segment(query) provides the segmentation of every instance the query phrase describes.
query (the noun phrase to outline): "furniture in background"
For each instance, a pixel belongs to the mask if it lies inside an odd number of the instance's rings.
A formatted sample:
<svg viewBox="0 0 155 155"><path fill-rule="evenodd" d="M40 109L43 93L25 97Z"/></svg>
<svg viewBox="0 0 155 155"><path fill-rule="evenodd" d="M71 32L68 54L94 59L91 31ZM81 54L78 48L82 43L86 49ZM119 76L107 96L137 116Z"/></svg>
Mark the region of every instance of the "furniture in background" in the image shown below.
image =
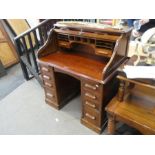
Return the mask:
<svg viewBox="0 0 155 155"><path fill-rule="evenodd" d="M5 19L6 24L7 24L11 31L14 35L15 36L17 36L23 33L24 32L28 31L30 28L31 30L31 28L28 22L26 21L28 20L22 19ZM25 39L26 45L29 50L30 48L30 44L28 40L28 36L26 36ZM32 44L34 47L35 43L34 36L31 32L30 36L31 35Z"/></svg>
<svg viewBox="0 0 155 155"><path fill-rule="evenodd" d="M38 81L41 85L42 83L42 82L39 76L40 71L36 60L36 54L39 48L46 42L48 35L49 31L53 28L53 24L52 19L49 19L42 22L36 26L20 34L14 38L15 45L20 59L20 62L24 77L27 80L32 79L30 78L35 77Z"/></svg>
<svg viewBox="0 0 155 155"><path fill-rule="evenodd" d="M0 77L4 76L5 74L6 76L6 71L0 59Z"/></svg>
<svg viewBox="0 0 155 155"><path fill-rule="evenodd" d="M155 81L151 79L149 80L143 79L128 79L125 74L125 73L121 72L117 77L120 81L119 91L118 92L117 96L114 97L107 106L106 110L108 114L108 133L111 134L115 134L116 128L116 122L122 122L136 129L142 133L143 134L155 134L155 85Z"/></svg>
<svg viewBox="0 0 155 155"><path fill-rule="evenodd" d="M17 63L18 61L18 56L16 52L15 48L6 30L4 27L3 22L2 24L2 20L0 20L0 59L2 63L5 68L10 67L12 65Z"/></svg>
<svg viewBox="0 0 155 155"><path fill-rule="evenodd" d="M55 28L50 31L49 37L46 43L38 52L38 61L41 69L41 73L45 92L45 101L50 105L57 109L61 108L72 98L81 90L82 108L82 113L81 122L85 125L100 134L105 126L106 118L105 107L112 97L116 94L118 86L118 80L115 78L117 74L116 70L127 58L127 53L128 43L130 36L131 30L127 29L117 30L119 29L107 28L109 29L103 28L93 27L88 24L61 22L55 24Z"/></svg>
<svg viewBox="0 0 155 155"><path fill-rule="evenodd" d="M26 21L28 20L22 19L6 19L4 20L10 28L14 34L15 36L19 35L24 32L30 29L31 28L28 22Z"/></svg>

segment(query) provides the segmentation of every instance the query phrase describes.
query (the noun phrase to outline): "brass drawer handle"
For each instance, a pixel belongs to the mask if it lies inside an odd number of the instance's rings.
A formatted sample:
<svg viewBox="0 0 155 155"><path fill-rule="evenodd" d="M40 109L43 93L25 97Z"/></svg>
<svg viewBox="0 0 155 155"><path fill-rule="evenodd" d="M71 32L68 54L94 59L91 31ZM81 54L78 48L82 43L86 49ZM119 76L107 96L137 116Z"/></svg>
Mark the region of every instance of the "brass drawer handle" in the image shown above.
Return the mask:
<svg viewBox="0 0 155 155"><path fill-rule="evenodd" d="M87 88L89 88L95 90L98 88L96 86L92 86L92 85L86 83L84 86Z"/></svg>
<svg viewBox="0 0 155 155"><path fill-rule="evenodd" d="M50 80L50 77L46 75L43 75L43 79L44 78L48 80Z"/></svg>
<svg viewBox="0 0 155 155"><path fill-rule="evenodd" d="M49 69L44 67L42 67L42 71L50 72L49 71Z"/></svg>
<svg viewBox="0 0 155 155"><path fill-rule="evenodd" d="M88 113L86 113L85 116L93 120L97 119L96 118L96 117L91 115Z"/></svg>
<svg viewBox="0 0 155 155"><path fill-rule="evenodd" d="M49 87L52 87L52 84L45 82L45 85Z"/></svg>
<svg viewBox="0 0 155 155"><path fill-rule="evenodd" d="M68 44L66 43L64 43L60 42L60 45L65 46Z"/></svg>
<svg viewBox="0 0 155 155"><path fill-rule="evenodd" d="M52 98L54 97L54 95L50 93L46 93L46 95Z"/></svg>
<svg viewBox="0 0 155 155"><path fill-rule="evenodd" d="M86 100L85 104L93 108L96 108L96 105L87 101Z"/></svg>
<svg viewBox="0 0 155 155"><path fill-rule="evenodd" d="M102 53L100 54L108 55L109 53L110 52L106 52L104 51L98 50L97 53Z"/></svg>
<svg viewBox="0 0 155 155"><path fill-rule="evenodd" d="M94 95L88 94L90 93L85 93L85 96L89 97L95 100L96 98L96 96Z"/></svg>

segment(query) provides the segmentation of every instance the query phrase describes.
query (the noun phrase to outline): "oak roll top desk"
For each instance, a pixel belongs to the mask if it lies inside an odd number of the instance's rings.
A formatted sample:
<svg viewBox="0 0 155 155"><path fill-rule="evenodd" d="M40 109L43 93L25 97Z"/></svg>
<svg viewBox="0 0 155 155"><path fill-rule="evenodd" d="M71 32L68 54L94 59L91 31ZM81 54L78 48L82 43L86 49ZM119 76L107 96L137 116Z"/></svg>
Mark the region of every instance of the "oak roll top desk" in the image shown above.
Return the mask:
<svg viewBox="0 0 155 155"><path fill-rule="evenodd" d="M58 109L62 108L63 106L79 92L81 91L82 108L82 112L81 123L90 128L98 133L101 133L104 127L106 117L105 108L107 104L116 93L118 88L118 82L116 79L117 72L117 68L127 59L127 54L128 44L130 36L131 30L129 29L122 29L122 30L110 28L98 27L97 25L76 23L58 22L60 23L55 24L55 28L51 30L47 41L44 45L38 52L38 60L40 67L44 86L45 94L45 101L50 105Z"/></svg>

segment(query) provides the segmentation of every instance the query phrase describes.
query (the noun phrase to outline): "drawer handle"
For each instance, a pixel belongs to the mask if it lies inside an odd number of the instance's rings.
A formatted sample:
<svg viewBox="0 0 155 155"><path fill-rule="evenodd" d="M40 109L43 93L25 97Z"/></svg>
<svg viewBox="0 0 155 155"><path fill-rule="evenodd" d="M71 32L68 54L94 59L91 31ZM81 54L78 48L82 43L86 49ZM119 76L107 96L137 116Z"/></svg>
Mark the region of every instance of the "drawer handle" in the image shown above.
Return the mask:
<svg viewBox="0 0 155 155"><path fill-rule="evenodd" d="M109 53L104 51L98 50L97 53L102 53L100 54L108 55Z"/></svg>
<svg viewBox="0 0 155 155"><path fill-rule="evenodd" d="M85 93L85 96L89 97L93 99L96 99L96 96L94 95L88 94L90 93Z"/></svg>
<svg viewBox="0 0 155 155"><path fill-rule="evenodd" d="M50 77L46 75L43 75L43 79L44 78L48 80L50 80Z"/></svg>
<svg viewBox="0 0 155 155"><path fill-rule="evenodd" d="M44 67L42 67L42 71L50 72L49 71L49 69Z"/></svg>
<svg viewBox="0 0 155 155"><path fill-rule="evenodd" d="M85 116L93 120L97 119L96 118L96 117L91 115L88 113L86 113Z"/></svg>
<svg viewBox="0 0 155 155"><path fill-rule="evenodd" d="M89 84L88 84L83 85L87 88L89 88L95 90L98 88L95 86L93 86Z"/></svg>
<svg viewBox="0 0 155 155"><path fill-rule="evenodd" d="M66 43L64 43L60 42L60 45L65 46L68 44Z"/></svg>
<svg viewBox="0 0 155 155"><path fill-rule="evenodd" d="M96 105L87 101L86 100L85 104L93 108L96 108Z"/></svg>
<svg viewBox="0 0 155 155"><path fill-rule="evenodd" d="M49 87L52 87L52 84L45 82L45 85Z"/></svg>
<svg viewBox="0 0 155 155"><path fill-rule="evenodd" d="M53 98L54 96L54 95L50 93L46 93L46 95Z"/></svg>

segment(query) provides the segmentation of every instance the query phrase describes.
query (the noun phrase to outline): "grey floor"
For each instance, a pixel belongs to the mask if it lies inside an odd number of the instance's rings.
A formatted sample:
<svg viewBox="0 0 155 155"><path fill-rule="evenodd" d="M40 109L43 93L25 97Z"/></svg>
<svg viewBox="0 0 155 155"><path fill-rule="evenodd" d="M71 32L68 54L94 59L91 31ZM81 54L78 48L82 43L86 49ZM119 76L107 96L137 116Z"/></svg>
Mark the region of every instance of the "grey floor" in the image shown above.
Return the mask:
<svg viewBox="0 0 155 155"><path fill-rule="evenodd" d="M10 93L20 85L25 82L21 69L20 64L17 64L11 67L6 70L7 74L5 76L1 77L0 78L0 100L7 96Z"/></svg>
<svg viewBox="0 0 155 155"><path fill-rule="evenodd" d="M19 65L16 65L8 70L8 75L0 79L0 91L1 95L0 102L0 134L8 135L9 134L17 135L18 134L26 134L24 135L31 134L35 135L37 134L46 135L44 134L57 135L96 135L96 133L84 126L80 123L81 113L81 103L80 96L78 96L72 100L63 108L60 111L56 110L45 103L44 98L44 90L35 79L29 81L25 81L24 79ZM125 125L118 124L118 128L117 134L137 134L137 131ZM107 134L107 129L101 134Z"/></svg>
<svg viewBox="0 0 155 155"><path fill-rule="evenodd" d="M59 111L47 105L44 100L44 92L36 80L33 79L33 80L26 82L21 85L6 97L0 101L0 134L79 134L95 134L95 133L84 126L80 123L81 111L80 97L78 97L73 100L68 104L61 110Z"/></svg>

